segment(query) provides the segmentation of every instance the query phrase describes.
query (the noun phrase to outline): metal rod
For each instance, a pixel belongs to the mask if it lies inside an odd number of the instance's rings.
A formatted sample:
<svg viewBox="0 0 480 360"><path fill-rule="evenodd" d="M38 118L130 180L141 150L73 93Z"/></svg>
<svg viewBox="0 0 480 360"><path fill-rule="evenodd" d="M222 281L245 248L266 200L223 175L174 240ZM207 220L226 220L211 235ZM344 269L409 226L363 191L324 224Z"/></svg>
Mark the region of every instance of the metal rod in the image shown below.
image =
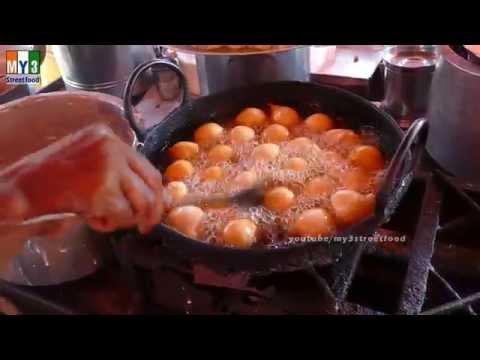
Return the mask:
<svg viewBox="0 0 480 360"><path fill-rule="evenodd" d="M337 302L334 294L330 287L322 276L319 275L313 265L307 268L306 267L306 271L315 281L324 294L326 294L332 303L337 307Z"/></svg>
<svg viewBox="0 0 480 360"><path fill-rule="evenodd" d="M480 300L480 292L471 295L460 300L453 301L434 308L423 312L418 315L433 315L445 313L453 311L466 306L476 301Z"/></svg>
<svg viewBox="0 0 480 360"><path fill-rule="evenodd" d="M455 185L454 181L437 169L435 169L434 172L443 183L447 185L459 196L478 214L480 215L480 206L462 189L456 184Z"/></svg>
<svg viewBox="0 0 480 360"><path fill-rule="evenodd" d="M435 251L432 258L432 263L441 271L456 274L460 276L472 277L476 277L480 276L480 263L476 260L480 258L480 250L458 246L452 246L448 243L436 242L435 247ZM390 244L387 249L377 246L368 247L365 255L387 260L407 263L411 253L408 247L394 244Z"/></svg>
<svg viewBox="0 0 480 360"><path fill-rule="evenodd" d="M471 223L480 217L478 213L473 213L463 216L459 217L444 224L438 229L439 233L441 233L454 230L455 229L460 227L464 227Z"/></svg>
<svg viewBox="0 0 480 360"><path fill-rule="evenodd" d="M457 292L449 283L444 277L440 275L432 265L430 271L445 287L457 300L461 300L462 298ZM469 315L477 315L471 306L470 305L467 307L467 311L471 314Z"/></svg>

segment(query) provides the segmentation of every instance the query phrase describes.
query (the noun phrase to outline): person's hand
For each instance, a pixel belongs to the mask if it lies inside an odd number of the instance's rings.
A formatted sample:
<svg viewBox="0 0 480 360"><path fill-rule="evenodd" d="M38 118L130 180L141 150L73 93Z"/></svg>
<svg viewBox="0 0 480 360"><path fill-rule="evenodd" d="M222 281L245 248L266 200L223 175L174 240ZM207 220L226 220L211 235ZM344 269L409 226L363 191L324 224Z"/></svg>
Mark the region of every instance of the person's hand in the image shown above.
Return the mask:
<svg viewBox="0 0 480 360"><path fill-rule="evenodd" d="M161 175L146 159L114 135L108 127L100 126L92 126L65 138L23 159L0 174L0 183L2 178L9 180L23 195L28 202L27 210L22 217L28 218L46 214L64 212L75 212L84 217L91 227L98 231L105 232L136 226L144 233L149 232L154 225L160 222L163 212Z"/></svg>

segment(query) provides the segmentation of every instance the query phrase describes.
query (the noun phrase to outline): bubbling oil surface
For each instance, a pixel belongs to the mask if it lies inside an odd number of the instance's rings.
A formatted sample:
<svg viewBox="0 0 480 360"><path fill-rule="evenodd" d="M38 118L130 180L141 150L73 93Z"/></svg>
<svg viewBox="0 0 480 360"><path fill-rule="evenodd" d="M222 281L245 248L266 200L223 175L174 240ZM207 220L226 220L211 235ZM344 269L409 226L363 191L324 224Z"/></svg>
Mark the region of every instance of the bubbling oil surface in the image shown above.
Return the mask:
<svg viewBox="0 0 480 360"><path fill-rule="evenodd" d="M259 230L259 236L255 247L273 247L288 243L288 230L301 213L309 209L320 207L333 214L329 195L308 195L304 193L305 187L313 178L320 176L329 176L335 185L334 192L346 188L342 183L343 176L356 168L348 160L348 154L354 145L340 144L328 145L325 139L325 133L313 134L302 123L290 129L289 140L277 144L280 149L279 155L272 161L256 161L252 157L252 151L263 142L261 133L271 122L254 128L256 137L251 141L241 144L232 144L229 138L229 131L235 125L232 120L220 123L226 130L217 143L232 146L234 153L233 158L229 161L214 164L207 158L208 150L203 149L197 158L191 161L195 169L194 175L184 181L190 194L205 196L213 194L231 194L243 190L234 180L241 172L250 171L255 173L258 181L267 180L268 187L281 186L288 187L295 195L295 202L290 208L279 212L271 210L263 206L244 208L234 206L222 209L214 209L204 208L205 214L202 224L202 235L200 240L209 243L224 246L222 235L223 230L229 221L236 219L249 219L254 222ZM375 194L385 171L381 170L373 173L368 173L369 183L361 193L366 194ZM380 137L371 129L363 129L358 132L362 144L378 146ZM285 170L283 165L292 157L301 157L308 163L304 171ZM202 170L214 165L221 167L223 171L223 177L218 180L206 180L202 178ZM306 137L312 141L312 146L305 148L295 148L289 145L289 141L299 137Z"/></svg>

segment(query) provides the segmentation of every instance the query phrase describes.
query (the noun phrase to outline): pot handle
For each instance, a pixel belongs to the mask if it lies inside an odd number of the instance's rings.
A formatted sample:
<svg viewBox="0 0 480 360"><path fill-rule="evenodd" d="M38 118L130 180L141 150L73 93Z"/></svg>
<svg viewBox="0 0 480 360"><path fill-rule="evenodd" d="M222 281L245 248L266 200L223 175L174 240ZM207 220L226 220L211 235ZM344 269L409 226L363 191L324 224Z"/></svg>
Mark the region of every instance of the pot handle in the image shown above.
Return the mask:
<svg viewBox="0 0 480 360"><path fill-rule="evenodd" d="M412 160L410 164L406 163L409 154L416 144L423 140L422 136L428 129L427 119L423 118L419 118L411 125L394 154L387 170L383 185L377 197L376 215L380 217L386 222L396 206L402 193L402 182L406 181L408 175L413 173L418 153L412 151ZM408 186L406 183L403 187Z"/></svg>
<svg viewBox="0 0 480 360"><path fill-rule="evenodd" d="M131 127L134 131L139 141L143 142L148 131L141 129L135 121L133 105L132 104L132 95L136 84L141 75L150 68L156 66L163 66L175 72L179 78L181 95L180 107L184 105L188 100L188 91L186 78L183 72L178 65L167 59L155 59L139 65L136 67L129 77L126 84L123 95L124 116L128 121Z"/></svg>

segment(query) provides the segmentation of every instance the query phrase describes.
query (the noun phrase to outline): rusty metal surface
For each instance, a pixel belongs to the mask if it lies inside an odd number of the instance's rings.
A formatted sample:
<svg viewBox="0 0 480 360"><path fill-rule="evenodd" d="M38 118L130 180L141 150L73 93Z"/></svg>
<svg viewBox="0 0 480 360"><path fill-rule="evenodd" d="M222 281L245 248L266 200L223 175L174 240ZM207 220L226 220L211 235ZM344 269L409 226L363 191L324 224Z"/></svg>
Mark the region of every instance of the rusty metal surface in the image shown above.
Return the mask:
<svg viewBox="0 0 480 360"><path fill-rule="evenodd" d="M480 300L480 292L476 293L458 300L454 301L444 304L432 309L430 309L419 314L420 315L436 315L448 313L452 312L461 308L466 307L471 304Z"/></svg>

